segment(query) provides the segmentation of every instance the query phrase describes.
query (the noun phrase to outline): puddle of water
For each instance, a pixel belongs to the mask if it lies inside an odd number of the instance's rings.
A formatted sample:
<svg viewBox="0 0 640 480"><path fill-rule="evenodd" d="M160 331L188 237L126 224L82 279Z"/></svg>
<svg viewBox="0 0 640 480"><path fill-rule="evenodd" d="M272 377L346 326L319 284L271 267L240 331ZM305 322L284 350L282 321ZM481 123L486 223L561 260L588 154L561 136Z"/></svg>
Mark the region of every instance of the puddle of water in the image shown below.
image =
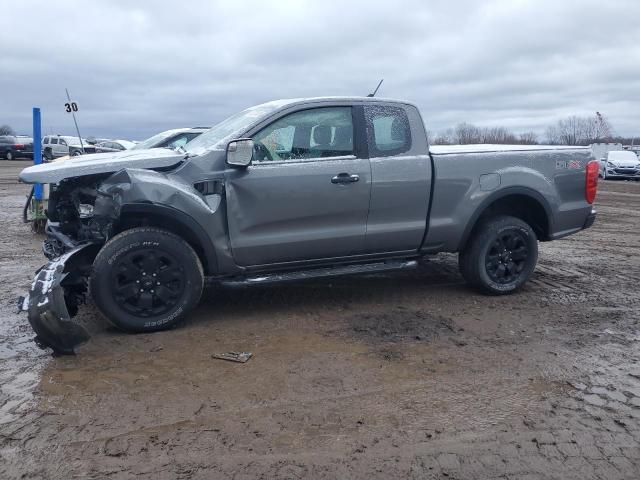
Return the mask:
<svg viewBox="0 0 640 480"><path fill-rule="evenodd" d="M32 340L34 335L25 317L7 312L7 308L1 308L0 313L1 320L0 325L0 424L6 424L12 422L29 410L35 388L39 383L42 370L50 357L48 353L39 349Z"/></svg>

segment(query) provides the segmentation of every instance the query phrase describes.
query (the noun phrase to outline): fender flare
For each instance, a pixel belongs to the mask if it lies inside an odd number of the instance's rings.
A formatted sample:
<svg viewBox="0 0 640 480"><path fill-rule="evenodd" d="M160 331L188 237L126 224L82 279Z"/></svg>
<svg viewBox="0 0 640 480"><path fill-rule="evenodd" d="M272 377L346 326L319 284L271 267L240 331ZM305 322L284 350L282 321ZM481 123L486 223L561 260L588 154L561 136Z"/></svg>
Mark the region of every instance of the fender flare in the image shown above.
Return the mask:
<svg viewBox="0 0 640 480"><path fill-rule="evenodd" d="M547 228L548 236L550 236L553 230L554 219L551 208L546 198L539 192L531 188L520 186L511 186L494 192L484 199L476 209L467 224L464 231L460 242L458 246L458 252L463 249L473 229L476 225L479 218L491 204L500 199L512 195L520 195L527 196L538 202L544 208L547 220Z"/></svg>
<svg viewBox="0 0 640 480"><path fill-rule="evenodd" d="M177 209L168 206L151 203L128 203L122 205L120 209L120 217L131 214L141 214L147 216L152 216L169 219L187 232L191 238L196 239L202 250L205 262L203 266L205 273L210 275L214 273L218 270L218 264L214 246L210 238L202 226L191 216Z"/></svg>

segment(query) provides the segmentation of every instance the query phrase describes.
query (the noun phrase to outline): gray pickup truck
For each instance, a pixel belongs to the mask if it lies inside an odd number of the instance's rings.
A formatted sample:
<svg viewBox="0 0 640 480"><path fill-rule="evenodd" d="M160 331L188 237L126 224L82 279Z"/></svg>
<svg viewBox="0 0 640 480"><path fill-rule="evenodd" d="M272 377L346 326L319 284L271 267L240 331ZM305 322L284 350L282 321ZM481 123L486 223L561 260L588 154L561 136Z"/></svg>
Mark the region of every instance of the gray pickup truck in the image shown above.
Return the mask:
<svg viewBox="0 0 640 480"><path fill-rule="evenodd" d="M205 282L221 288L340 275L411 269L423 258L436 252L459 252L460 271L470 285L487 294L513 293L531 276L537 262L538 242L562 238L593 224L598 168L587 148L471 146L429 148L424 124L418 109L410 103L372 98L326 98L276 101L249 108L221 122L177 152L159 150L83 156L78 159L26 168L19 176L24 183L51 183L46 240L42 250L51 261L39 270L22 307L37 335L37 343L68 354L89 337L87 331L74 317L88 290L101 313L116 326L130 332L147 332L174 327L198 304Z"/></svg>

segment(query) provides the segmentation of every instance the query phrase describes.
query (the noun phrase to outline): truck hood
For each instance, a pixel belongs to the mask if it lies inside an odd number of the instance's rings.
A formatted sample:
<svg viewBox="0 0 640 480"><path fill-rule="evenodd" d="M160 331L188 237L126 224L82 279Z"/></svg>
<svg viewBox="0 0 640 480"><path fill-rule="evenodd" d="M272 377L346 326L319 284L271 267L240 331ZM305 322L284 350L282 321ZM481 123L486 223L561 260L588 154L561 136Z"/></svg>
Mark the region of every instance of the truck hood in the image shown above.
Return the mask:
<svg viewBox="0 0 640 480"><path fill-rule="evenodd" d="M184 158L184 154L168 149L149 149L111 153L104 153L84 155L61 161L36 165L26 168L19 175L20 181L26 183L57 183L66 178L105 173L112 173L125 168L139 168L146 169L169 167L180 163Z"/></svg>
<svg viewBox="0 0 640 480"><path fill-rule="evenodd" d="M640 158L639 160L627 159L612 159L607 161L617 167L630 168L635 167L635 166L640 164Z"/></svg>

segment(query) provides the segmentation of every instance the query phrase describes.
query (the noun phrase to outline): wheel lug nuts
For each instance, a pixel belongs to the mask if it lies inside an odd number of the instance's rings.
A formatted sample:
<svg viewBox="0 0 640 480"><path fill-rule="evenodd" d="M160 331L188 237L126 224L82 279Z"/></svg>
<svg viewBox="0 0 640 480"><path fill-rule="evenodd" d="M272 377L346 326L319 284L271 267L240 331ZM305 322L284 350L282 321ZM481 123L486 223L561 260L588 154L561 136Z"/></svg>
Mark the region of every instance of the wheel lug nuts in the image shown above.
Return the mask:
<svg viewBox="0 0 640 480"><path fill-rule="evenodd" d="M156 277L156 276L155 272L152 276L155 277Z"/></svg>
<svg viewBox="0 0 640 480"><path fill-rule="evenodd" d="M138 280L136 280L136 283L138 284L141 282Z"/></svg>
<svg viewBox="0 0 640 480"><path fill-rule="evenodd" d="M155 293L154 292L153 288L152 290L150 290L151 293Z"/></svg>
<svg viewBox="0 0 640 480"><path fill-rule="evenodd" d="M160 282L158 282L155 284L159 286L160 284Z"/></svg>

